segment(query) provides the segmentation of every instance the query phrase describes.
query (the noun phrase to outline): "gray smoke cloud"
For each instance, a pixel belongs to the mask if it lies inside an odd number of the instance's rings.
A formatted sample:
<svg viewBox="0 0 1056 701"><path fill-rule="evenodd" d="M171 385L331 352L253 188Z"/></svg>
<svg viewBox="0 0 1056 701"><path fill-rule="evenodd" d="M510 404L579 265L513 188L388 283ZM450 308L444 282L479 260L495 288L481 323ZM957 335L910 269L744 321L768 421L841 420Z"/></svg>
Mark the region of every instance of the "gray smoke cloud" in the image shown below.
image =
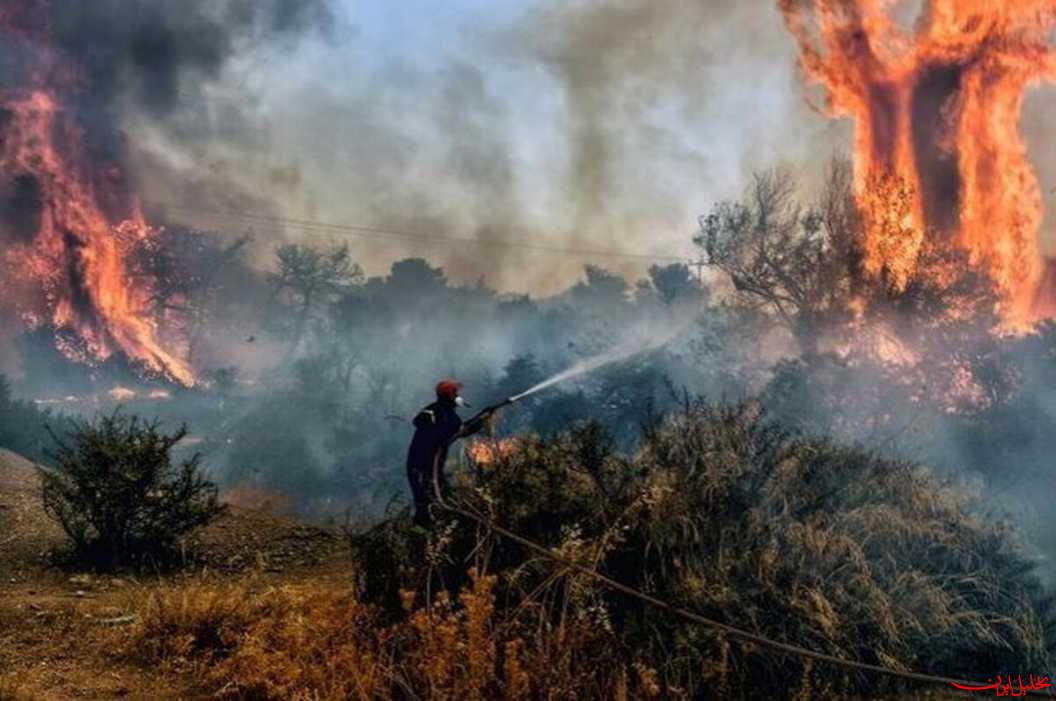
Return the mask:
<svg viewBox="0 0 1056 701"><path fill-rule="evenodd" d="M778 128L800 129L800 133L810 134L788 56L788 43L774 8L758 3L663 0L648 3L618 0L602 3L555 3L530 26L527 44L560 85L564 93L569 161L563 184L571 195L571 231L598 244L626 239L639 245L664 229L677 235L692 227L694 210L709 207L709 199L733 195L746 172L778 158L798 158L797 147L790 145L777 154Z"/></svg>
<svg viewBox="0 0 1056 701"><path fill-rule="evenodd" d="M95 0L87 3L56 2L40 6L45 25L42 31L64 64L74 67L78 81L69 98L84 131L84 145L91 160L102 163L120 162L130 172L131 188L149 198L157 192L197 207L275 209L255 191L211 164L203 148L216 138L251 151L265 143L267 127L256 119L253 97L243 93L216 109L214 86L222 82L230 62L259 50L293 51L306 36L324 36L332 14L327 0L189 0L176 3L153 0ZM154 133L180 145L181 158L164 158L146 148L131 130L138 123L149 123Z"/></svg>
<svg viewBox="0 0 1056 701"><path fill-rule="evenodd" d="M543 246L689 257L695 218L717 199L738 195L747 172L781 161L820 162L836 144L845 143L847 128L810 112L794 68L794 52L775 7L765 3L687 1L531 2L515 13L473 13L425 46L408 48L414 40L388 36L373 42L354 7L335 4L330 44L315 44L287 59L249 47L201 89L200 112L175 120L176 124L212 125L210 129L161 130L142 112L131 128L143 152L138 161L150 201L186 203L203 189L209 209L247 209L231 192L252 192L288 217L363 224L445 237L527 241ZM379 236L351 238L356 258L371 272L383 272L394 259L421 254L443 265L454 279L469 283L483 277L495 288L547 293L569 285L593 257L448 242L426 243ZM256 224L253 230L262 241L323 238L321 233ZM641 275L652 261L594 256L594 260L627 275ZM205 178L212 171L241 187L229 190L187 185ZM218 222L200 214L195 223L217 226ZM235 116L226 116L224 104L236 103ZM182 182L156 176L179 172Z"/></svg>
<svg viewBox="0 0 1056 701"><path fill-rule="evenodd" d="M95 0L89 3L56 2L50 5L49 32L54 42L80 68L86 78L85 100L92 100L100 110L116 103L145 109L154 115L194 132L193 121L187 118L200 108L206 83L217 79L226 62L248 44L288 40L325 23L330 12L323 0L193 0L170 3L154 0Z"/></svg>

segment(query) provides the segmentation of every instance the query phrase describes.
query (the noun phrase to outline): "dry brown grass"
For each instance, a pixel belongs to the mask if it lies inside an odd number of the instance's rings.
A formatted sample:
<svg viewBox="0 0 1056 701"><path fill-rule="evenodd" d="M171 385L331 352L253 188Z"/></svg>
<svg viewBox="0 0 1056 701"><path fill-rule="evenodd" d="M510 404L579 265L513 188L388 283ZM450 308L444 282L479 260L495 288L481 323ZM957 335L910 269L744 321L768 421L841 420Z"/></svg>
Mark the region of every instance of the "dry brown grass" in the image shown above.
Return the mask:
<svg viewBox="0 0 1056 701"><path fill-rule="evenodd" d="M296 510L294 502L290 497L279 492L251 482L242 482L226 489L221 493L221 501L236 507L248 510L257 511L276 516L292 517L296 515Z"/></svg>
<svg viewBox="0 0 1056 701"><path fill-rule="evenodd" d="M125 582L120 586L111 586L108 580L90 580L86 576L69 577L43 573L35 576L32 582L15 585L5 581L0 586L0 701L65 701L72 698L95 699L179 699L200 698L193 679L186 675L165 674L114 656L113 640L118 631L127 630L130 614L149 586Z"/></svg>
<svg viewBox="0 0 1056 701"><path fill-rule="evenodd" d="M599 635L586 626L574 624L552 627L528 606L511 616L501 615L495 607L495 577L473 573L469 585L453 598L443 591L427 606L418 605L419 593L404 591L405 617L394 623L385 624L348 589L335 588L323 583L302 583L257 588L251 579L237 584L195 583L158 587L141 603L138 623L130 630L118 633L118 649L144 664L159 664L173 672L198 674L208 690L223 698L310 700L424 698L443 700L566 698L589 691L589 698L654 698L659 692L654 672L642 662L624 670L617 664L598 665L587 658Z"/></svg>
<svg viewBox="0 0 1056 701"><path fill-rule="evenodd" d="M4 676L0 676L0 701L31 701L32 697L25 686L12 677Z"/></svg>

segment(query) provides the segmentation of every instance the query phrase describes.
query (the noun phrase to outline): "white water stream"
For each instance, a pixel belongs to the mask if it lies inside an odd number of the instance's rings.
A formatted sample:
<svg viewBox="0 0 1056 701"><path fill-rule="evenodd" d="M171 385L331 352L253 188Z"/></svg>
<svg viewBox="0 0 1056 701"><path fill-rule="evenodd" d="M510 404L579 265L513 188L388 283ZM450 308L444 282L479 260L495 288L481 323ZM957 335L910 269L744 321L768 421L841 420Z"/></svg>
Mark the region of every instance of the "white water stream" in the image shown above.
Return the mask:
<svg viewBox="0 0 1056 701"><path fill-rule="evenodd" d="M686 329L694 321L690 319L673 322L667 328L657 329L639 329L637 333L632 333L632 338L601 354L580 361L571 367L535 385L521 393L509 398L509 402L515 402L552 386L577 377L607 365L627 359L640 353L662 347L671 341Z"/></svg>

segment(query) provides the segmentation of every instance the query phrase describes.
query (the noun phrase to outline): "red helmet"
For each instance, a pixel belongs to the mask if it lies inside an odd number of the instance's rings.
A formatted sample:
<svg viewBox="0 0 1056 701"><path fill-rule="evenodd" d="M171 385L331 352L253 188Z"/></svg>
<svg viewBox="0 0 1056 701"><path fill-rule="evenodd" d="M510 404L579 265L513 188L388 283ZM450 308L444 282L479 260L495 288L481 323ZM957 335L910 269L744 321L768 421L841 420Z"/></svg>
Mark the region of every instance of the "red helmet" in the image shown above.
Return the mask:
<svg viewBox="0 0 1056 701"><path fill-rule="evenodd" d="M438 398L453 401L458 396L460 391L464 384L454 379L442 379L436 386L436 394Z"/></svg>

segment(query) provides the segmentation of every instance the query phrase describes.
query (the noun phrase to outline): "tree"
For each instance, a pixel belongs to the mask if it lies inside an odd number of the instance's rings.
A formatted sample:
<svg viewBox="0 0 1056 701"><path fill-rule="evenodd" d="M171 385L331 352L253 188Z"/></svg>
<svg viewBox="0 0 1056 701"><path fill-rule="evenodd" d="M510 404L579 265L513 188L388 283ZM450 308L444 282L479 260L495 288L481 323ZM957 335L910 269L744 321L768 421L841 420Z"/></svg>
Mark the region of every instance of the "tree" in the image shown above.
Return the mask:
<svg viewBox="0 0 1056 701"><path fill-rule="evenodd" d="M164 559L171 554L179 538L194 529L210 522L223 512L215 485L205 478L197 454L175 466L170 450L188 434L185 425L169 435L161 431L157 421L147 422L119 410L91 421L70 419L66 435L50 434L56 447L51 455L54 468L40 468L43 502L46 514L58 523L70 539L76 556L107 567Z"/></svg>
<svg viewBox="0 0 1056 701"><path fill-rule="evenodd" d="M159 325L163 325L174 316L182 322L188 342L188 357L193 359L206 327L215 311L215 301L224 269L232 264L239 264L251 237L242 236L226 244L215 234L178 227L167 227L157 231L155 235L137 240L131 252L130 261L134 274L146 277L151 281L150 311Z"/></svg>
<svg viewBox="0 0 1056 701"><path fill-rule="evenodd" d="M862 279L861 228L853 200L850 164L835 158L831 163L825 188L817 205L807 210L796 201L794 181L789 171L777 169L755 175L743 201L718 203L708 215L700 218L700 231L693 241L706 253L708 263L728 276L743 304L762 307L775 314L794 336L805 354L817 354L820 331L835 322L849 318L850 298Z"/></svg>
<svg viewBox="0 0 1056 701"><path fill-rule="evenodd" d="M677 302L681 303L698 301L703 297L702 290L685 263L675 263L663 266L654 264L648 269L649 280L658 297L664 304L669 306Z"/></svg>
<svg viewBox="0 0 1056 701"><path fill-rule="evenodd" d="M359 265L352 261L348 244L333 244L323 250L309 245L287 244L279 247L276 251L277 270L270 277L273 287L273 299L285 295L295 314L295 320L291 338L291 354L297 349L318 306L334 302L342 292L362 281L363 273Z"/></svg>
<svg viewBox="0 0 1056 701"><path fill-rule="evenodd" d="M614 310L625 305L628 299L628 283L622 276L595 265L584 265L585 282L578 283L570 289L570 294L573 300L582 305L596 307L602 312Z"/></svg>
<svg viewBox="0 0 1056 701"><path fill-rule="evenodd" d="M528 389L545 378L533 353L529 353L515 356L506 364L503 370L503 375L498 384L497 390L503 398L513 396Z"/></svg>
<svg viewBox="0 0 1056 701"><path fill-rule="evenodd" d="M427 297L436 293L446 287L447 282L443 269L439 267L433 267L423 258L408 258L393 263L387 283L393 293L398 297Z"/></svg>

